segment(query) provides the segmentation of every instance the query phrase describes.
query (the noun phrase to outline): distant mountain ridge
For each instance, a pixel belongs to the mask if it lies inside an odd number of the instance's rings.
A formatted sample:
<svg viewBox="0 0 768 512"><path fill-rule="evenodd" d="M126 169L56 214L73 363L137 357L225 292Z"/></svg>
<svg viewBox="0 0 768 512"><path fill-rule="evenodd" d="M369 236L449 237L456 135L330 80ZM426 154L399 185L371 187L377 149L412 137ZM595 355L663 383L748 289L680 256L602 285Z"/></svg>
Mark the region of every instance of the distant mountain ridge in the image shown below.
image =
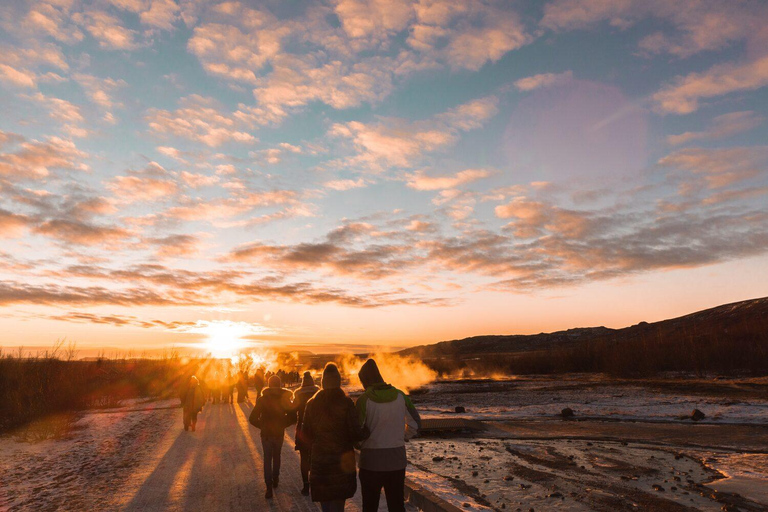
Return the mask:
<svg viewBox="0 0 768 512"><path fill-rule="evenodd" d="M730 335L744 336L745 332L768 342L768 296L719 306L671 319L650 323L644 322L628 327L617 329L602 327L574 328L562 331L529 335L482 335L414 347L398 352L402 355L413 355L423 358L446 357L462 357L485 354L509 354L535 352L574 347L592 342L598 342L607 344L621 343L653 337L674 342L696 337L702 332L714 333L727 339Z"/></svg>

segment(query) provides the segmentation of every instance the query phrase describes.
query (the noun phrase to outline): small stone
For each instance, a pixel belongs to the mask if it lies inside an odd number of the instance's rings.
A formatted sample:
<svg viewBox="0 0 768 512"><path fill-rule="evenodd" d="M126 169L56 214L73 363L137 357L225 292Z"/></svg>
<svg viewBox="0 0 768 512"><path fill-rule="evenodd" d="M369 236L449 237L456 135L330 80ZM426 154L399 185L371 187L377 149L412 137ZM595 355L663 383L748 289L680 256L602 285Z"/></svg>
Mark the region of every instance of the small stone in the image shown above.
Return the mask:
<svg viewBox="0 0 768 512"><path fill-rule="evenodd" d="M465 413L466 411L465 407L463 406L456 406L455 409L455 413Z"/></svg>
<svg viewBox="0 0 768 512"><path fill-rule="evenodd" d="M703 412L698 409L694 409L694 410L691 414L691 419L694 421L699 421L703 420L706 416Z"/></svg>
<svg viewBox="0 0 768 512"><path fill-rule="evenodd" d="M652 484L652 489L658 492L664 492L665 490L662 486L658 484L654 484L653 486Z"/></svg>
<svg viewBox="0 0 768 512"><path fill-rule="evenodd" d="M442 462L444 459L444 457L440 456L436 456L432 458L433 463L434 462Z"/></svg>
<svg viewBox="0 0 768 512"><path fill-rule="evenodd" d="M560 415L561 417L566 418L570 418L574 416L574 412L571 408L567 407L563 409L562 408Z"/></svg>

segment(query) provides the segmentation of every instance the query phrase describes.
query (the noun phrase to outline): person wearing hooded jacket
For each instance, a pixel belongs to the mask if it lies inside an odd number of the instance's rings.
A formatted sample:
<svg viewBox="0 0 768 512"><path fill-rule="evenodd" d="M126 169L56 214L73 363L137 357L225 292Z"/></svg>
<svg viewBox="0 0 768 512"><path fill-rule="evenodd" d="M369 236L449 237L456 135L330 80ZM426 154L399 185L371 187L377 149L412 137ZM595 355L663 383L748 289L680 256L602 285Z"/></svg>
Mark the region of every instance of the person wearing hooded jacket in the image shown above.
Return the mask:
<svg viewBox="0 0 768 512"><path fill-rule="evenodd" d="M390 512L405 512L404 499L405 469L407 465L405 442L416 434L421 425L421 419L413 404L407 395L384 381L374 359L368 359L357 373L365 391L357 400L356 405L360 424L366 427L370 432L370 436L361 443L359 469L363 506L363 512L374 512L378 510L382 486L385 493L387 507Z"/></svg>
<svg viewBox="0 0 768 512"><path fill-rule="evenodd" d="M198 380L195 376L191 376L186 386L181 393L181 398L183 410L183 420L184 430L187 431L191 428L193 432L196 430L197 416L202 409L205 402L205 396Z"/></svg>
<svg viewBox="0 0 768 512"><path fill-rule="evenodd" d="M303 421L305 409L307 401L315 395L320 389L315 383L309 371L303 373L302 386L294 392L293 399L293 406L297 416L297 420L295 436L295 450L299 451L300 455L300 469L303 483L303 487L301 491L302 495L309 495L309 477L311 454L310 447L303 432Z"/></svg>
<svg viewBox="0 0 768 512"><path fill-rule="evenodd" d="M354 444L367 437L367 431L359 424L354 404L341 388L341 377L337 366L329 362L325 367L322 379L322 388L307 403L303 416L302 433L311 450L310 475L310 488L312 500L321 503L322 512L343 512L345 500L354 496L357 489L356 466Z"/></svg>
<svg viewBox="0 0 768 512"><path fill-rule="evenodd" d="M249 422L261 430L261 439L263 451L264 476L266 487L265 499L273 498L273 489L278 487L281 462L281 452L284 439L284 430L294 422L293 407L291 402L292 394L289 390L282 388L282 382L278 376L274 375L269 379L267 388L263 390L261 396L257 401L249 417Z"/></svg>

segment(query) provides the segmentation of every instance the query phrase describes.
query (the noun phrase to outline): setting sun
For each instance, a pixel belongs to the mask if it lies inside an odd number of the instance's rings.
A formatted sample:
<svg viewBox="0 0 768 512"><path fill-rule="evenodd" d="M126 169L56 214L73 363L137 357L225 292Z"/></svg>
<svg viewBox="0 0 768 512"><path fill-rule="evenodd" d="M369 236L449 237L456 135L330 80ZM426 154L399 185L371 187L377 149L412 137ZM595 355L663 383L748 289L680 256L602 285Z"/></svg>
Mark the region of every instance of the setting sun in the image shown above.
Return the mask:
<svg viewBox="0 0 768 512"><path fill-rule="evenodd" d="M197 348L201 348L215 358L231 358L244 351L255 346L259 342L253 339L253 335L268 334L269 330L258 324L225 320L218 320L214 321L199 321L193 326L185 328L179 332L204 335L204 339L191 345Z"/></svg>

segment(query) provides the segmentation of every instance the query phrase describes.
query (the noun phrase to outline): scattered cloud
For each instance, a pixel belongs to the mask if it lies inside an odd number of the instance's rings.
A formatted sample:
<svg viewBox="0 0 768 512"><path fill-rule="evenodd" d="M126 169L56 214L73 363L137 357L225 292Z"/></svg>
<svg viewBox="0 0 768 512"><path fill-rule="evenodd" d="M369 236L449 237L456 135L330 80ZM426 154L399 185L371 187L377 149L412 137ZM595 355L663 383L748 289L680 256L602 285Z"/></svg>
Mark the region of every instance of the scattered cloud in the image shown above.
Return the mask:
<svg viewBox="0 0 768 512"><path fill-rule="evenodd" d="M691 73L687 75L678 77L669 84L663 87L652 96L658 111L663 114L688 114L698 110L700 100L721 96L737 92L751 91L768 86L768 54L754 60L740 63L730 63L713 65L708 71L700 73Z"/></svg>
<svg viewBox="0 0 768 512"><path fill-rule="evenodd" d="M174 111L158 109L149 109L145 118L151 130L159 134L170 134L204 144L210 147L216 147L232 142L250 144L256 142L256 138L246 130L251 127L243 122L242 110L231 114L223 113L216 101L197 95L192 95L179 100L180 107Z"/></svg>
<svg viewBox="0 0 768 512"><path fill-rule="evenodd" d="M719 139L730 137L737 134L751 130L759 126L764 122L765 118L757 114L753 111L741 111L721 115L713 118L709 127L705 130L697 132L687 132L680 134L667 136L667 142L671 145L677 145L686 144L693 141Z"/></svg>
<svg viewBox="0 0 768 512"><path fill-rule="evenodd" d="M411 122L403 119L383 118L376 124L366 124L355 121L342 124L336 124L331 127L330 134L351 141L357 154L348 160L347 166L363 166L370 171L377 172L389 167L409 168L416 164L424 153L432 152L455 142L461 132L478 128L497 113L498 100L494 95L474 100L435 116L431 119Z"/></svg>
<svg viewBox="0 0 768 512"><path fill-rule="evenodd" d="M513 83L517 89L521 91L529 91L537 89L559 85L569 82L573 78L573 74L571 70L560 73L549 73L539 74L517 80Z"/></svg>
<svg viewBox="0 0 768 512"><path fill-rule="evenodd" d="M86 158L87 154L77 149L73 142L57 137L49 137L46 141L28 140L10 135L5 132L0 132L8 140L14 140L18 142L16 151L0 153L0 176L11 181L21 181L47 178L53 170L71 170L84 171L89 168L81 161Z"/></svg>
<svg viewBox="0 0 768 512"><path fill-rule="evenodd" d="M428 191L450 189L476 181L491 176L493 172L486 169L467 169L451 175L437 176L430 176L421 171L408 175L407 180L408 186L417 190Z"/></svg>

